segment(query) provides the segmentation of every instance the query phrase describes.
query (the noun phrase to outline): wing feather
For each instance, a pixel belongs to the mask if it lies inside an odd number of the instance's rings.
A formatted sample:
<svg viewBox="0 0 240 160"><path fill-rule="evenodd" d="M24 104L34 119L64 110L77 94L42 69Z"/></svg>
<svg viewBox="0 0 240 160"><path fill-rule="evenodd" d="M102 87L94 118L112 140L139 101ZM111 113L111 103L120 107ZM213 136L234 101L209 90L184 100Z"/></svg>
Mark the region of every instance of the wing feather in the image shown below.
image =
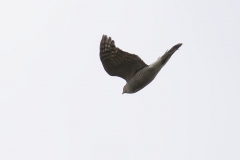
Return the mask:
<svg viewBox="0 0 240 160"><path fill-rule="evenodd" d="M103 35L100 45L100 58L102 62L104 68L107 73L112 76L117 76L122 78L126 80L127 81L131 79L137 72L143 68L148 66L140 57L134 54L126 53L128 52L123 51L115 46L115 42L109 36L109 38L105 35Z"/></svg>

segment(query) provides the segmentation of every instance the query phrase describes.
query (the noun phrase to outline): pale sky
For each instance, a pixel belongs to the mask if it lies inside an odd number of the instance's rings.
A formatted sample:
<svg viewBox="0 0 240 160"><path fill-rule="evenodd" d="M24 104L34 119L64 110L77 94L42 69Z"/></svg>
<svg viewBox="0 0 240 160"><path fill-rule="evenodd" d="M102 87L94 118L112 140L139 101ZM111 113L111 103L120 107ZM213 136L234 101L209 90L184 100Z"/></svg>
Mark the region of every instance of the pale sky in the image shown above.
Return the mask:
<svg viewBox="0 0 240 160"><path fill-rule="evenodd" d="M7 160L155 160L240 160L240 51L239 47L240 35L239 0L218 1L208 0L195 1L189 0L178 1L160 0L162 1L140 0L131 1L127 0L111 1L37 0L33 1L3 0L0 6L0 159ZM125 51L139 55L148 64L152 63L168 49L178 43L183 43L182 47L175 53L153 82L135 94L122 94L122 89L126 82L121 78L109 76L103 68L99 56L99 44L103 34L110 36L115 40L115 45Z"/></svg>

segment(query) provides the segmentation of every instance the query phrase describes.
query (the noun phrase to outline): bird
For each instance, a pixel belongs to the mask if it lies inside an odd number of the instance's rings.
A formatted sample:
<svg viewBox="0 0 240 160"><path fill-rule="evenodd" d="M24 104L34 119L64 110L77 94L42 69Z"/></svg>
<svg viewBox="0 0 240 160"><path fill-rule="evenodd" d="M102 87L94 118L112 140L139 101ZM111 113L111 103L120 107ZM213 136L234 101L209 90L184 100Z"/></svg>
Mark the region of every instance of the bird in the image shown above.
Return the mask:
<svg viewBox="0 0 240 160"><path fill-rule="evenodd" d="M169 50L168 50L160 57L154 62L152 64L148 65L137 55L126 52L115 46L115 44L114 40L106 35L103 35L100 44L100 59L105 70L110 76L117 76L122 78L126 80L126 84L123 88L123 90L122 94L126 93L130 94L135 93L139 91L149 84L156 76L165 64L166 64L173 54L176 51L182 46L182 42L175 45Z"/></svg>

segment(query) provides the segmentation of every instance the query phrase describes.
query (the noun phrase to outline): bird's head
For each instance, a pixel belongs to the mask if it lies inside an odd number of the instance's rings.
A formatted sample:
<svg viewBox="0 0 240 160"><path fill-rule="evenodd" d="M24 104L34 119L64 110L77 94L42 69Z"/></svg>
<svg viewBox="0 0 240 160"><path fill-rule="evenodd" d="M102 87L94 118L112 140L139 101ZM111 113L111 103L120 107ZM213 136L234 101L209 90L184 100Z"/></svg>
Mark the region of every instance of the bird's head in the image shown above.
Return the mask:
<svg viewBox="0 0 240 160"><path fill-rule="evenodd" d="M131 93L130 90L129 86L127 85L125 85L123 89L123 93L121 94L127 93Z"/></svg>

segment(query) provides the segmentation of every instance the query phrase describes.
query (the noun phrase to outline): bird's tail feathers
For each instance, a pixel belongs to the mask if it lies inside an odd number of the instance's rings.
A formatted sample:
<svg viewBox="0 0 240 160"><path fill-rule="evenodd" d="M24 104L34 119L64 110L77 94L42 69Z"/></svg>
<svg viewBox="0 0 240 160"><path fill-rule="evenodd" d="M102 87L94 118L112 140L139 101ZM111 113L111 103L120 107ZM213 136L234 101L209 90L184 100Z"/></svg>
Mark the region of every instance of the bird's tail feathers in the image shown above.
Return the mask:
<svg viewBox="0 0 240 160"><path fill-rule="evenodd" d="M182 43L179 43L175 45L168 51L168 49L166 53L168 52L168 54L172 54L182 46Z"/></svg>
<svg viewBox="0 0 240 160"><path fill-rule="evenodd" d="M180 46L181 48L182 43L177 43L179 44L174 45L171 49L166 51L159 59L159 63L160 62L162 66L166 64L167 62L173 54L173 53L179 49Z"/></svg>

